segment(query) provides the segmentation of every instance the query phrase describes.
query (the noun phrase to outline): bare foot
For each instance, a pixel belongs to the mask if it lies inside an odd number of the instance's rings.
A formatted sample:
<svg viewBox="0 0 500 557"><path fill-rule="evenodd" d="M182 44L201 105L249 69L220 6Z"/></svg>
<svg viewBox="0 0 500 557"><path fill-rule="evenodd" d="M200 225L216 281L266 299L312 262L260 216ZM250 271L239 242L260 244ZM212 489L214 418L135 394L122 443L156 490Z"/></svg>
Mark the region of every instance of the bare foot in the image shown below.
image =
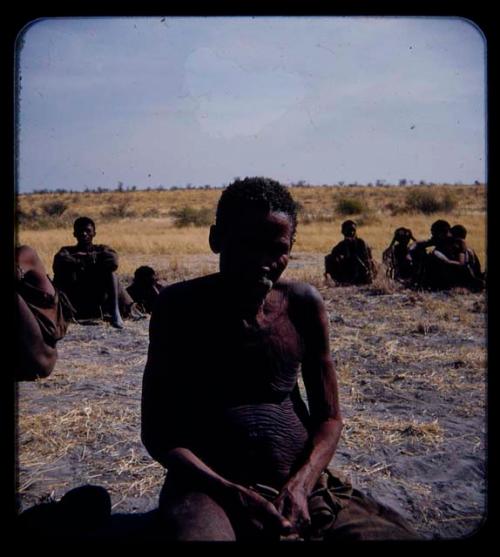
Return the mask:
<svg viewBox="0 0 500 557"><path fill-rule="evenodd" d="M121 317L119 316L116 316L112 317L110 322L111 326L115 328L122 329L124 328L124 323Z"/></svg>

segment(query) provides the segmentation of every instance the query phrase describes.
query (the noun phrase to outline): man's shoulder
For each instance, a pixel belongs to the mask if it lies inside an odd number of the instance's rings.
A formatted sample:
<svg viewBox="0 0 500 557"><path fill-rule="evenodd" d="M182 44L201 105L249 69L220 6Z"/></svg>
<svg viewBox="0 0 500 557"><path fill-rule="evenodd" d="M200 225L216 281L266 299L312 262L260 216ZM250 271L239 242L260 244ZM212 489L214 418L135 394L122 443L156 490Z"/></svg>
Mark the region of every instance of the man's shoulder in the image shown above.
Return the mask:
<svg viewBox="0 0 500 557"><path fill-rule="evenodd" d="M282 280L277 283L277 287L282 289L287 295L291 303L300 304L306 304L322 302L323 299L318 289L311 284L303 281L287 280Z"/></svg>
<svg viewBox="0 0 500 557"><path fill-rule="evenodd" d="M194 299L206 298L213 290L218 282L218 274L212 274L170 284L163 287L159 295L159 303L163 304L175 302L181 303L186 302L192 303Z"/></svg>
<svg viewBox="0 0 500 557"><path fill-rule="evenodd" d="M312 285L308 283L299 281L288 281L281 284L282 288L286 289L288 294L288 315L301 334L308 334L307 330L311 325L319 322L321 316L325 310L324 302L321 293Z"/></svg>
<svg viewBox="0 0 500 557"><path fill-rule="evenodd" d="M110 246L105 244L92 244L94 251L99 252L112 252L116 253L116 250Z"/></svg>

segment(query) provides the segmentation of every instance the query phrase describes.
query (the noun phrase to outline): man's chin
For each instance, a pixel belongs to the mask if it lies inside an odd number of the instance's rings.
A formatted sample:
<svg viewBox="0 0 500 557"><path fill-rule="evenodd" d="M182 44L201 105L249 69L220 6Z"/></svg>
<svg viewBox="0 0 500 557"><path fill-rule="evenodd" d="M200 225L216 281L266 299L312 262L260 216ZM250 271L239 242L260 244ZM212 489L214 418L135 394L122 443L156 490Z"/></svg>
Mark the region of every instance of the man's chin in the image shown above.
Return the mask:
<svg viewBox="0 0 500 557"><path fill-rule="evenodd" d="M239 291L240 295L252 299L264 299L272 289L274 285L273 281L267 277L257 278L259 279L250 280L247 278L241 278L237 279L234 276L234 280L230 280L229 283L232 284L235 289Z"/></svg>
<svg viewBox="0 0 500 557"><path fill-rule="evenodd" d="M244 291L249 300L257 302L263 301L272 289L274 283L269 279L262 279L257 282L246 285Z"/></svg>

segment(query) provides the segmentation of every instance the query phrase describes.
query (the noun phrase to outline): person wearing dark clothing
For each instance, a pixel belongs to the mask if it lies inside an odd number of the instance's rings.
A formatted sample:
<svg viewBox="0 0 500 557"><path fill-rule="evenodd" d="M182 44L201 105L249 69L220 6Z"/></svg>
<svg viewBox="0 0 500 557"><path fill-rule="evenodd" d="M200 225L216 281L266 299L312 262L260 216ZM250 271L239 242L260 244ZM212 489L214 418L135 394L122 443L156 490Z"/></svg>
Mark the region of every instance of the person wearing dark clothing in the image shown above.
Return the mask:
<svg viewBox="0 0 500 557"><path fill-rule="evenodd" d="M372 256L371 250L364 240L357 236L357 226L355 222L351 220L347 220L342 224L341 231L344 236L344 240L340 241L325 258L325 276L329 276L337 283L341 285L353 285L370 284L376 276L376 268Z"/></svg>
<svg viewBox="0 0 500 557"><path fill-rule="evenodd" d="M155 302L160 292L165 286L165 284L158 280L155 270L149 266L140 266L135 270L133 282L126 289L128 293L137 305L139 310L145 313L151 313Z"/></svg>
<svg viewBox="0 0 500 557"><path fill-rule="evenodd" d="M395 230L392 241L388 247L383 253L383 261L386 267L386 272L387 276L395 280L403 282L407 281L412 278L413 270L413 263L409 253L411 242L417 242L413 236L412 231L408 228L400 227Z"/></svg>
<svg viewBox="0 0 500 557"><path fill-rule="evenodd" d="M452 237L456 243L458 251L464 254L463 263L467 266L472 286L472 289L483 289L485 286L486 274L482 270L479 258L474 250L468 246L466 242L467 230L463 225L458 224L451 227L450 232Z"/></svg>
<svg viewBox="0 0 500 557"><path fill-rule="evenodd" d="M127 292L121 287L116 272L118 268L118 253L109 246L92 243L96 233L95 223L89 217L80 217L74 221L74 235L77 240L77 245L62 247L56 254L53 261L54 281L55 286L66 294L76 311L75 319L103 318L104 314L109 314L111 325L116 328L123 328L122 315L126 316L130 311L133 301Z"/></svg>

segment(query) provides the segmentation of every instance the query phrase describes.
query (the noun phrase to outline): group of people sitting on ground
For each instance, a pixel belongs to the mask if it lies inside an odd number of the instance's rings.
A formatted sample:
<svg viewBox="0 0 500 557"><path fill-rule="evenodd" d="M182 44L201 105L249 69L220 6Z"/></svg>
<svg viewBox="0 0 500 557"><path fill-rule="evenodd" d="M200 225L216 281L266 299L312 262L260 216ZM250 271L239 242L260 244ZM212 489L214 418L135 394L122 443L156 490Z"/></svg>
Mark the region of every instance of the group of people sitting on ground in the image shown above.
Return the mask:
<svg viewBox="0 0 500 557"><path fill-rule="evenodd" d="M339 391L329 343L329 319L320 293L310 284L280 278L288 265L297 227L297 205L286 187L268 178L237 179L222 192L217 208L215 224L210 227L209 246L219 258L219 272L163 287L155 286L150 326L148 356L143 378L141 408L141 439L150 456L168 470L154 514L157 534L174 541L297 540L336 542L342 540L415 540L419 536L399 513L355 488L344 476L330 467L342 430ZM94 246L95 224L81 219L75 225L76 247L64 248L56 255L57 285L75 288L71 304L86 300L73 283L86 272L117 326L121 325L120 290L114 273L117 267L116 253L105 246ZM58 295L33 252L21 247L18 254L19 278L40 292L36 305L51 311L47 336L53 345L64 333L64 324L59 329L53 312L58 306ZM104 490L93 489L67 493L57 508L72 524L82 524L81 513L91 515L93 502L101 509L100 532L104 537L111 506ZM342 260L355 254L363 263L356 279L362 284L372 272L370 250L357 236L354 222L343 225L346 241L333 255ZM28 523L43 533L45 524L38 513L30 512ZM143 280L150 284L155 275L148 269L135 274L137 289ZM441 252L448 244L434 236L431 244ZM59 265L62 260L69 262L62 280ZM306 400L299 389L299 375L305 387Z"/></svg>
<svg viewBox="0 0 500 557"><path fill-rule="evenodd" d="M431 237L423 241L416 241L410 228L400 227L395 230L391 243L382 254L387 276L408 286L432 290L441 290L457 287L464 287L474 291L481 291L485 286L485 274L481 269L480 261L474 250L468 247L465 240L467 233L466 228L461 223L452 227L446 220L436 220L431 227ZM325 277L330 277L337 285L354 285L371 284L377 273L377 266L374 262L370 248L365 241L357 236L357 227L355 221L347 220L342 224L341 231L345 239L340 241L325 258Z"/></svg>

